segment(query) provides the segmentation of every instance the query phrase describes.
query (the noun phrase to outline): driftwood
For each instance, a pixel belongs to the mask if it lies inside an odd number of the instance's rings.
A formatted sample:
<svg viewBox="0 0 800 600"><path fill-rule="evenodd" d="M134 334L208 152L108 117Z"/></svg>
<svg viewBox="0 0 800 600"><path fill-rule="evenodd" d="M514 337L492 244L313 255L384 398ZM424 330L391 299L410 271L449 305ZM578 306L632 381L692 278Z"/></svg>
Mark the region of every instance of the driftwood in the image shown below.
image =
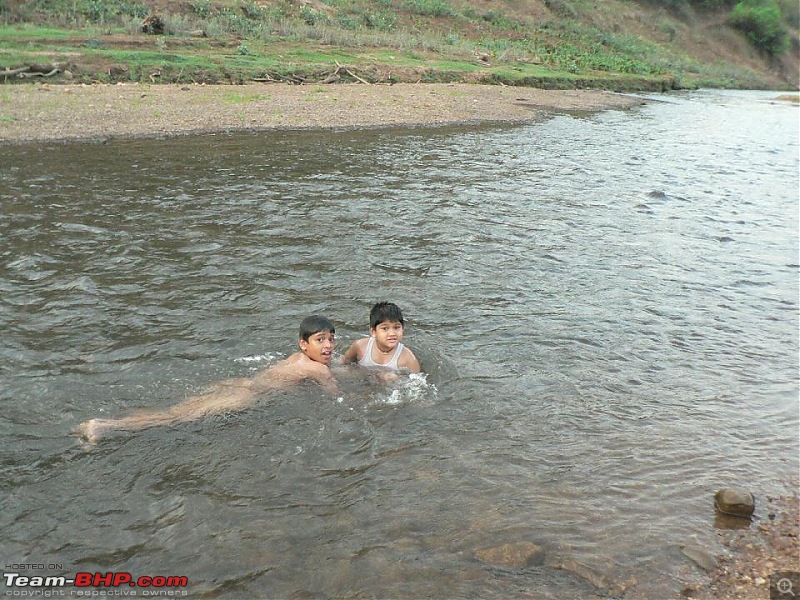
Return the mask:
<svg viewBox="0 0 800 600"><path fill-rule="evenodd" d="M287 83L296 85L300 85L306 83L306 79L304 77L296 75L290 75L284 76L267 73L262 77L252 78L250 80L255 82L272 83Z"/></svg>
<svg viewBox="0 0 800 600"><path fill-rule="evenodd" d="M20 67L0 70L0 78L6 79L10 77L24 78L41 77L50 77L62 72L61 68L58 64L44 65L33 64Z"/></svg>
<svg viewBox="0 0 800 600"><path fill-rule="evenodd" d="M349 68L338 63L335 70L320 80L315 80L309 81L306 77L298 75L281 75L266 73L263 77L251 78L251 81L267 83L287 83L297 85L308 83L332 84L338 82L342 79L341 73L345 73L354 79L364 84L372 85L372 83L358 76Z"/></svg>
<svg viewBox="0 0 800 600"><path fill-rule="evenodd" d="M28 71L31 67L25 66L26 67L21 67L14 69L7 69L0 72L0 76L5 77L12 77Z"/></svg>
<svg viewBox="0 0 800 600"><path fill-rule="evenodd" d="M360 82L365 84L369 84L371 83L359 77L355 74L348 68L343 66L336 62L337 68L334 74L338 74L339 70L343 70L349 75Z"/></svg>
<svg viewBox="0 0 800 600"><path fill-rule="evenodd" d="M46 73L40 72L34 72L20 73L19 76L24 78L39 77L50 77L57 74L62 71L57 67Z"/></svg>

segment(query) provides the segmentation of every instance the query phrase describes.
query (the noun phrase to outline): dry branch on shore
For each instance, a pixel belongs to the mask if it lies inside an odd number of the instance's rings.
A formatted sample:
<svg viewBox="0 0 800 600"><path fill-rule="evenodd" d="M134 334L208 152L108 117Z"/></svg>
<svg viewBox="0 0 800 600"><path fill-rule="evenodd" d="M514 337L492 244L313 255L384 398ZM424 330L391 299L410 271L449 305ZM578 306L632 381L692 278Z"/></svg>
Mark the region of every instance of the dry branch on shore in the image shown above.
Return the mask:
<svg viewBox="0 0 800 600"><path fill-rule="evenodd" d="M250 81L261 83L287 83L295 85L300 85L309 83L320 84L330 84L337 83L343 80L342 73L346 74L353 80L362 84L371 85L376 82L370 81L356 74L354 69L336 62L336 69L322 78L313 79L300 75L295 74L285 75L266 73L263 77L251 78ZM390 72L385 79L376 83L394 83Z"/></svg>
<svg viewBox="0 0 800 600"><path fill-rule="evenodd" d="M48 65L32 64L14 68L7 68L0 71L0 78L6 79L11 77L22 78L45 77L51 77L63 72L62 67L56 63Z"/></svg>

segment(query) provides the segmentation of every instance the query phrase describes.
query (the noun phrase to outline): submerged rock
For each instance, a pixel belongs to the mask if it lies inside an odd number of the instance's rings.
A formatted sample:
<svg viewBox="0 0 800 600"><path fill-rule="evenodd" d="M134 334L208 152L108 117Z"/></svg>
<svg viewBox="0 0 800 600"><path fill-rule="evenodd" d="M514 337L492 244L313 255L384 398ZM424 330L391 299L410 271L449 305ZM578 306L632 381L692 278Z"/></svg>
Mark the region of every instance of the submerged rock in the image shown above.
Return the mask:
<svg viewBox="0 0 800 600"><path fill-rule="evenodd" d="M713 572L717 567L718 563L716 557L705 549L695 544L687 544L681 547L682 553L706 572Z"/></svg>
<svg viewBox="0 0 800 600"><path fill-rule="evenodd" d="M635 578L631 577L624 579L617 573L612 573L613 569L609 564L606 569L601 570L594 566L589 565L574 559L563 559L554 564L554 567L570 573L594 587L599 594L615 598L623 596L628 590L636 586L638 582Z"/></svg>
<svg viewBox="0 0 800 600"><path fill-rule="evenodd" d="M545 552L542 547L530 542L516 542L476 551L475 556L482 562L498 566L511 567L522 567L539 565L543 564Z"/></svg>
<svg viewBox="0 0 800 600"><path fill-rule="evenodd" d="M749 518L754 512L755 508L755 500L753 494L746 490L731 488L726 488L718 491L715 496L715 506L718 511L725 514Z"/></svg>

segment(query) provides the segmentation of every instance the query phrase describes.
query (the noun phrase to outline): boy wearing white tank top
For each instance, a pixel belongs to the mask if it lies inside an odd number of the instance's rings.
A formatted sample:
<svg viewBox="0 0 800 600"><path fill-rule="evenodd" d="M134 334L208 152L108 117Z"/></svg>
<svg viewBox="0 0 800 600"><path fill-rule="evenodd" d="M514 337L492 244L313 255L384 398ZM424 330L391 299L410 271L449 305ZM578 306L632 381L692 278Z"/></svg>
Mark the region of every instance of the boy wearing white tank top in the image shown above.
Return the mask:
<svg viewBox="0 0 800 600"><path fill-rule="evenodd" d="M374 305L370 313L370 337L354 341L342 358L342 364L354 362L366 367L380 367L391 370L401 370L413 373L419 372L421 368L419 363L413 352L402 343L404 332L404 322L401 310L396 304L388 302L380 302Z"/></svg>

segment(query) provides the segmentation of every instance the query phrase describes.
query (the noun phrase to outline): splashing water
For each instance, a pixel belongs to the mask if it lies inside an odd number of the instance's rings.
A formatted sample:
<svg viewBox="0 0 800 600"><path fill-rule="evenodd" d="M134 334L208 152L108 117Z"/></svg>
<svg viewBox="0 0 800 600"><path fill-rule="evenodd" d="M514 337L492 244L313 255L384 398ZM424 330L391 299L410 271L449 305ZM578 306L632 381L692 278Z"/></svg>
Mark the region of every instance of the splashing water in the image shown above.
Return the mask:
<svg viewBox="0 0 800 600"><path fill-rule="evenodd" d="M438 396L438 390L434 384L428 383L426 373L413 373L398 380L398 387L394 387L388 394L384 393L378 395L375 404L396 405L400 405L412 403L431 402L435 402Z"/></svg>

